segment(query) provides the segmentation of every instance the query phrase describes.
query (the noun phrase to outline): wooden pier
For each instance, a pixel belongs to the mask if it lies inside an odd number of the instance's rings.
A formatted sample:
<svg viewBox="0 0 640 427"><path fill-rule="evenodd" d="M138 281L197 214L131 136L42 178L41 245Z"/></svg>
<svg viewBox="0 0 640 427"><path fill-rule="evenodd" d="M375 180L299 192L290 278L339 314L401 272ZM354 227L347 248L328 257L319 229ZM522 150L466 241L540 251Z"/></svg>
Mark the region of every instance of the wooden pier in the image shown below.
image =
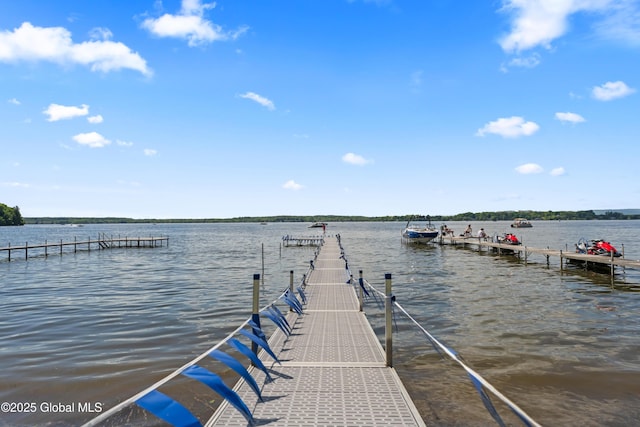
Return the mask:
<svg viewBox="0 0 640 427"><path fill-rule="evenodd" d="M319 235L311 236L293 236L287 235L282 237L283 245L284 247L293 246L321 246L324 240L324 236L317 236Z"/></svg>
<svg viewBox="0 0 640 427"><path fill-rule="evenodd" d="M6 252L8 261L12 261L12 252L24 252L24 259L28 259L31 256L48 256L53 254L74 253L82 251L100 250L114 248L149 248L168 245L169 237L115 237L104 234L100 234L95 240L89 237L85 240L79 240L75 237L73 241L62 242L50 242L46 241L40 244L30 244L26 241L24 245L17 245L13 246L9 244L5 247L0 247L0 252Z"/></svg>
<svg viewBox="0 0 640 427"><path fill-rule="evenodd" d="M313 270L308 274L305 291L307 302L303 315L291 313L286 317L294 330L288 336L278 329L268 343L282 364L277 364L263 350L259 356L270 371L274 381L268 381L260 369L250 368L251 374L261 386L264 402L260 402L247 383L241 380L234 389L248 406L257 425L282 426L424 426L424 423L361 308L354 287L349 284L348 270L337 239L329 238L321 247ZM206 426L235 426L248 424L241 414L225 400ZM387 341L387 352L391 353L391 343Z"/></svg>
<svg viewBox="0 0 640 427"><path fill-rule="evenodd" d="M495 251L499 253L513 253L527 261L530 254L540 254L546 257L547 264L549 264L550 257L556 257L560 259L560 266L562 270L565 261L570 261L582 263L586 266L593 264L608 266L612 275L614 272L614 267L617 266L628 268L640 268L640 260L631 260L620 257L609 257L598 255L594 255L582 254L568 251L528 247L523 245L512 245L494 242L490 238L468 237L440 236L437 241L441 244L464 245L474 245L480 249L484 248L497 250Z"/></svg>

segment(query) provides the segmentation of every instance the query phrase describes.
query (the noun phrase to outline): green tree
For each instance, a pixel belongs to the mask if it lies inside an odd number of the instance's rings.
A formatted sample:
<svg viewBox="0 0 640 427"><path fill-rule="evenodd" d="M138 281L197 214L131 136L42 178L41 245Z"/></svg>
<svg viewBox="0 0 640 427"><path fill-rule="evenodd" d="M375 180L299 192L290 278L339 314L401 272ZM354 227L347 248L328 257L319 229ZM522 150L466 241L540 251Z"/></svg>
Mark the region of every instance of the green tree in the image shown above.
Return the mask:
<svg viewBox="0 0 640 427"><path fill-rule="evenodd" d="M24 220L20 212L19 207L12 208L4 204L0 203L0 226L19 225L24 225Z"/></svg>

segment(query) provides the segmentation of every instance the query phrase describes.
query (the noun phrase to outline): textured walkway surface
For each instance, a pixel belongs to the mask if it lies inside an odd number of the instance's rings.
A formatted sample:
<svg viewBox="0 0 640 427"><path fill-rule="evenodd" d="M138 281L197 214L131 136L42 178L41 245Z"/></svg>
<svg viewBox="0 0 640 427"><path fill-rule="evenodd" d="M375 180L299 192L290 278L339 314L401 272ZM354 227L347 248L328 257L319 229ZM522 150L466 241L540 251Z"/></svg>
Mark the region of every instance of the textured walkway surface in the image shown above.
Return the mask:
<svg viewBox="0 0 640 427"><path fill-rule="evenodd" d="M305 291L308 300L303 315L290 314L287 319L294 329L290 337L278 330L270 341L270 346L283 364L277 364L266 354L259 355L269 369L274 381L267 381L262 371L252 368L250 372L262 387L264 402L260 402L245 382L240 381L235 389L253 413L255 425L288 426L425 426L394 369L385 366L385 353L364 314L359 311L357 297L353 287L347 283L348 277L336 238L327 238L315 263L315 269L310 273ZM214 415L207 425L214 426L237 426L248 424L242 415L225 402Z"/></svg>

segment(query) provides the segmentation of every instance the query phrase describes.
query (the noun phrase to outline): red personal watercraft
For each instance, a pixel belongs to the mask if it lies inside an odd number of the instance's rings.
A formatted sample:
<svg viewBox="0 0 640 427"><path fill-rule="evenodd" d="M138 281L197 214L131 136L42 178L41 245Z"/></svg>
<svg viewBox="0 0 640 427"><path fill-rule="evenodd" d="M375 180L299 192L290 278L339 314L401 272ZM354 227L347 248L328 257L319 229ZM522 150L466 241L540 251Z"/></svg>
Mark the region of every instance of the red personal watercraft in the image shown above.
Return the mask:
<svg viewBox="0 0 640 427"><path fill-rule="evenodd" d="M518 239L515 234L509 233L507 233L502 236L498 236L498 242L503 244L516 245L520 245L521 243Z"/></svg>
<svg viewBox="0 0 640 427"><path fill-rule="evenodd" d="M597 255L619 257L622 255L611 243L601 239L595 240L587 240L582 237L576 245L576 253L586 254L591 255Z"/></svg>

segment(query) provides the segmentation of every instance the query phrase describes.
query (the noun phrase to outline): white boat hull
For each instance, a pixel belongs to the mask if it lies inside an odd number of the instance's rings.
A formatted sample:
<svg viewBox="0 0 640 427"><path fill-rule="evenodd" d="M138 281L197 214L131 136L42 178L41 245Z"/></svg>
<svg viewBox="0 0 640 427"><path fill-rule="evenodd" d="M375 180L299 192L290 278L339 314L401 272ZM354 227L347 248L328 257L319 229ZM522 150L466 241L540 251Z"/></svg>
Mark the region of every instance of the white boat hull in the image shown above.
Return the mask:
<svg viewBox="0 0 640 427"><path fill-rule="evenodd" d="M405 228L402 232L402 237L404 241L411 243L427 243L438 237L438 231L434 229L426 228L419 229L417 228Z"/></svg>

